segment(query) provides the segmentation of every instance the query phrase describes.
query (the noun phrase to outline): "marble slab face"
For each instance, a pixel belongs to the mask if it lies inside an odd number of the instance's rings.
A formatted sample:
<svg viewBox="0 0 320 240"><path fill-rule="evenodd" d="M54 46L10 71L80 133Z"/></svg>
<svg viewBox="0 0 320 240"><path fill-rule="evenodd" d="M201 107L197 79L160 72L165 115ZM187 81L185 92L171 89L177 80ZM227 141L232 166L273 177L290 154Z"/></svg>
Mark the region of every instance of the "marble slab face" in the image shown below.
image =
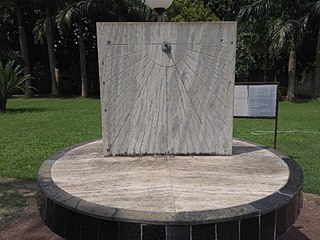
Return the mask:
<svg viewBox="0 0 320 240"><path fill-rule="evenodd" d="M287 164L278 156L267 150L251 144L235 140L233 149L234 153L232 156L168 156L104 157L102 153L102 142L98 141L78 147L68 152L56 161L51 168L51 176L53 181L59 188L78 199L91 203L116 209L137 211L145 213L149 212L156 213L178 213L202 211L210 211L239 206L263 199L273 194L287 184L290 173Z"/></svg>
<svg viewBox="0 0 320 240"><path fill-rule="evenodd" d="M232 155L232 128L236 38L236 22L218 22L216 23L97 23L98 47L103 133L103 142L104 155L118 155L171 154L175 155L188 154ZM171 46L171 51L162 51L164 42Z"/></svg>

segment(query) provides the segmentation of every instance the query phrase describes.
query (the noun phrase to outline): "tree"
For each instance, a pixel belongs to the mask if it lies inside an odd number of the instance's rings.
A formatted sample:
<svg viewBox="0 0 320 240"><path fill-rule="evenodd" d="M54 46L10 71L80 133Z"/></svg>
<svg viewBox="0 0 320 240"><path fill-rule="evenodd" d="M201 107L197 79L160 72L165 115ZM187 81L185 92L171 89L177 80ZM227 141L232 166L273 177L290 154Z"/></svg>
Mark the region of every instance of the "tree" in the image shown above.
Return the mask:
<svg viewBox="0 0 320 240"><path fill-rule="evenodd" d="M15 3L11 1L7 1L9 2L4 2L0 3L0 53L2 56L6 56L12 48L13 49L17 49L18 46L19 48L19 43L18 43L12 39L18 34L18 27L16 18Z"/></svg>
<svg viewBox="0 0 320 240"><path fill-rule="evenodd" d="M315 20L316 24L314 25L317 29L318 28L316 52L315 55L315 66L314 81L314 85L312 97L316 99L320 97L320 19L319 21L320 15L320 1L312 1L306 3L306 7L308 11L306 18L306 22L307 24Z"/></svg>
<svg viewBox="0 0 320 240"><path fill-rule="evenodd" d="M242 7L246 5L250 4L255 0L240 0L242 1L236 0L204 0L204 3L207 4L220 20L227 21L232 21L236 20L238 14L241 8Z"/></svg>
<svg viewBox="0 0 320 240"><path fill-rule="evenodd" d="M29 75L31 71L29 57L27 36L26 32L24 19L23 14L21 7L21 3L20 0L15 0L15 5L18 23L19 40L20 48L23 60L24 60L24 67L25 65L24 71L25 75ZM30 79L26 79L25 83L27 87L25 93L26 97L31 97L33 96L33 92L31 86L31 81Z"/></svg>
<svg viewBox="0 0 320 240"><path fill-rule="evenodd" d="M254 70L256 63L255 57L253 55L253 51L251 51L251 46L247 46L249 45L253 45L253 41L256 39L253 32L239 31L238 35L237 36L237 42L236 69L236 80L244 82L248 81L249 75L252 70Z"/></svg>
<svg viewBox="0 0 320 240"><path fill-rule="evenodd" d="M117 21L123 22L124 21L139 21L137 22L146 21L150 21L151 15L152 13L149 7L144 4L144 1L138 0L118 0L120 1L116 1L115 7L115 11L117 14Z"/></svg>
<svg viewBox="0 0 320 240"><path fill-rule="evenodd" d="M168 21L179 22L204 21L215 21L219 20L219 19L212 10L209 6L209 5L204 3L204 1L200 0L175 0L172 5L167 11L167 18L170 20Z"/></svg>
<svg viewBox="0 0 320 240"><path fill-rule="evenodd" d="M44 6L45 12L45 18L39 19L36 25L33 30L35 42L40 42L41 44L44 42L44 38L46 38L47 42L48 55L49 59L50 74L51 80L51 95L55 97L59 97L60 95L58 84L56 77L55 71L57 63L55 54L54 43L54 17L58 7L58 1L41 0L39 3Z"/></svg>
<svg viewBox="0 0 320 240"><path fill-rule="evenodd" d="M316 49L315 66L314 81L314 85L313 98L317 99L320 98L320 22L318 28L319 28L318 33L317 45Z"/></svg>
<svg viewBox="0 0 320 240"><path fill-rule="evenodd" d="M92 9L96 9L96 1L77 1L65 5L64 9L61 9L57 16L57 22L61 29L66 31L70 31L73 23L76 23L78 30L78 36L79 52L80 60L81 82L81 97L88 97L88 83L87 78L86 59L85 55L86 53L85 44L84 29L83 18L90 13L91 13Z"/></svg>
<svg viewBox="0 0 320 240"><path fill-rule="evenodd" d="M79 49L81 80L81 97L88 97L88 86L86 62L86 52L85 23L90 18L97 21L97 15L100 20L125 21L143 21L148 19L149 11L145 4L139 0L121 0L117 1L105 0L93 0L85 1L72 1L66 4L64 8L60 10L59 14L57 16L57 21L59 26L62 31L69 32L71 31L73 26L77 27L76 36L78 39ZM98 16L104 16L102 18Z"/></svg>
<svg viewBox="0 0 320 240"><path fill-rule="evenodd" d="M253 18L257 20L262 18L264 27L268 30L268 39L270 40L270 44L268 47L268 53L274 58L283 52L285 52L288 56L288 82L286 99L290 101L294 99L294 90L296 67L296 49L301 42L302 16L304 15L302 1L298 0L287 1L285 0L274 1L266 0L259 0L244 7L239 14L240 19L249 19Z"/></svg>

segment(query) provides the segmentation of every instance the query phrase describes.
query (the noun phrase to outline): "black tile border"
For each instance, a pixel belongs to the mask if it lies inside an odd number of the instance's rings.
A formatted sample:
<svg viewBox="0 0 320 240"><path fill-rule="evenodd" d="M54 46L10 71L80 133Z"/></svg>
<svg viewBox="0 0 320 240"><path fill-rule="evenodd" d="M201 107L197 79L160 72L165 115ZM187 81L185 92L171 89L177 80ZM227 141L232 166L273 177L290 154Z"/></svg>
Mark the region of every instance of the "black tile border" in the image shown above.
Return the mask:
<svg viewBox="0 0 320 240"><path fill-rule="evenodd" d="M241 240L254 239L259 239L260 231L260 219L259 217L255 217L253 218L245 219L241 221L240 230L240 238Z"/></svg>
<svg viewBox="0 0 320 240"><path fill-rule="evenodd" d="M166 230L165 226L161 225L142 225L142 239L140 240L161 240L166 238Z"/></svg>
<svg viewBox="0 0 320 240"><path fill-rule="evenodd" d="M276 230L276 226L283 227L276 232L278 237L283 234L283 230L284 220L277 222L276 219L284 219L283 216L276 216L282 211L279 209L290 209L289 220L287 213L285 217L285 229L288 230L290 226L294 223L300 211L301 205L301 194L303 179L303 174L301 168L291 159L281 154L273 149L267 148L247 141L243 141L251 144L255 144L255 149L265 149L271 151L282 159L288 166L290 173L287 184L276 192L265 198L246 204L234 207L214 210L193 212L167 213L144 212L111 208L106 206L90 203L73 196L58 187L51 178L51 168L56 160L57 160L73 149L96 141L96 140L75 145L55 154L46 160L41 167L38 174L38 181L41 191L44 196L40 202L41 207L40 214L51 229L61 235L64 231L68 236L70 232L67 222L65 227L60 223L55 223L54 219L68 219L68 212L72 212L85 218L90 217L97 219L96 223L112 221L118 223L116 232L112 232L112 228L110 233L114 239L116 235L118 239L123 238L121 232L121 226L133 224L139 228L143 237L143 229L147 229L147 225L160 226L166 226L166 238L168 229L175 227L181 226L181 229L189 228L189 235L192 236L192 226L196 231L196 226L201 225L210 224L215 226L216 235L218 233L217 226L223 226L232 222L239 222L239 232L241 232L241 222L246 223L258 218L261 225L261 218L268 213L275 212L275 223L269 223L274 225ZM52 203L60 210L55 213ZM59 212L67 215L65 216L56 216L53 214L59 214ZM101 231L97 225L97 232ZM264 240L262 235L260 240ZM100 234L97 234L97 240ZM184 236L181 231L181 236Z"/></svg>
<svg viewBox="0 0 320 240"><path fill-rule="evenodd" d="M241 228L240 230L241 222L239 221L233 221L235 222L218 223L216 228L217 230L217 239L222 240L239 240L240 238L240 234ZM251 239L247 239L245 240L249 240Z"/></svg>

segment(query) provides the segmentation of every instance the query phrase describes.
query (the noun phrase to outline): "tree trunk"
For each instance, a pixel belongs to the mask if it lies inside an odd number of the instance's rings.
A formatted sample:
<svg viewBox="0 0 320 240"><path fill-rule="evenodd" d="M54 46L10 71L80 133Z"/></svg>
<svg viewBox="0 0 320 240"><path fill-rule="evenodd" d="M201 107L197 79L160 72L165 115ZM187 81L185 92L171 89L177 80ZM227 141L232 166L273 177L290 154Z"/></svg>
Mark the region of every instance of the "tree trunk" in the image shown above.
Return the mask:
<svg viewBox="0 0 320 240"><path fill-rule="evenodd" d="M24 68L24 73L25 75L29 75L31 71L28 50L28 44L26 32L25 28L24 23L23 15L21 9L20 2L19 0L15 0L17 18L18 22L18 27L19 41L21 53L25 65ZM25 92L25 96L28 97L33 97L33 92L31 88L31 80L27 80L25 83L27 87Z"/></svg>
<svg viewBox="0 0 320 240"><path fill-rule="evenodd" d="M294 95L294 89L296 70L296 53L295 49L292 49L290 52L288 66L288 79L287 94L286 98L288 101L292 101L293 100L295 96Z"/></svg>
<svg viewBox="0 0 320 240"><path fill-rule="evenodd" d="M80 62L81 80L81 97L88 97L88 92L87 73L86 66L85 47L85 41L83 33L83 27L82 20L80 17L78 26L79 28L79 48Z"/></svg>
<svg viewBox="0 0 320 240"><path fill-rule="evenodd" d="M313 98L320 98L320 25L319 23L318 37L316 50L315 63L314 84L313 95Z"/></svg>
<svg viewBox="0 0 320 240"><path fill-rule="evenodd" d="M56 59L54 49L54 34L52 26L52 21L50 20L46 30L47 43L49 62L50 67L51 85L51 95L55 97L59 97L60 95L58 87L58 84L55 75ZM51 18L51 15L49 7L49 2L46 0L45 4L46 16L47 18Z"/></svg>
<svg viewBox="0 0 320 240"><path fill-rule="evenodd" d="M7 99L1 98L0 99L0 111L6 111L6 109Z"/></svg>
<svg viewBox="0 0 320 240"><path fill-rule="evenodd" d="M263 71L264 69L263 77L263 81L266 82L267 82L267 75L268 61L268 54L266 49L264 56L264 64L263 69L264 67ZM266 48L267 50L267 47Z"/></svg>

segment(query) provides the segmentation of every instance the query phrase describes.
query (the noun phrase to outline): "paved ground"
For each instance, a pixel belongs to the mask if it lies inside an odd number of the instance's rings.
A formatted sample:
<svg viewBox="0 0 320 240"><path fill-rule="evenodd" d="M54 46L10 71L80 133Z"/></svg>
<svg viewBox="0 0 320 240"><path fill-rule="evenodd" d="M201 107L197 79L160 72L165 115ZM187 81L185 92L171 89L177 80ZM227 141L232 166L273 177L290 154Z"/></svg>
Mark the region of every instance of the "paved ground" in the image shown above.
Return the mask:
<svg viewBox="0 0 320 240"><path fill-rule="evenodd" d="M36 198L37 186L35 182L29 182L12 179L0 179L0 240L61 240L61 238L56 235L43 224L38 214L36 204ZM295 225L281 240L320 240L320 196L308 194L305 194L304 199L304 207Z"/></svg>
<svg viewBox="0 0 320 240"><path fill-rule="evenodd" d="M320 196L308 194L304 194L304 203L302 211L296 223L286 235L281 238L281 240L320 240Z"/></svg>

